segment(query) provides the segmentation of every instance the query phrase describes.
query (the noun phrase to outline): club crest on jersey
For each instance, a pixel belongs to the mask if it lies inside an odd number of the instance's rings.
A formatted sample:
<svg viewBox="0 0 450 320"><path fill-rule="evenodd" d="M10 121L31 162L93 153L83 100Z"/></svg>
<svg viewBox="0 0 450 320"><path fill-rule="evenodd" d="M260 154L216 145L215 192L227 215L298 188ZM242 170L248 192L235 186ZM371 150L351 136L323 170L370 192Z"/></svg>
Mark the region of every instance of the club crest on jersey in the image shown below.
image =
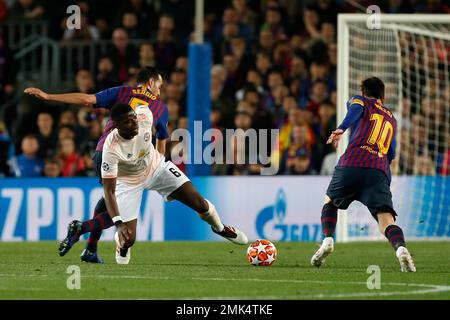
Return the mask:
<svg viewBox="0 0 450 320"><path fill-rule="evenodd" d="M150 137L150 133L148 132L147 131L144 135L144 141L147 142L149 141Z"/></svg>
<svg viewBox="0 0 450 320"><path fill-rule="evenodd" d="M137 115L138 122L139 121L144 121L148 118L147 117L145 114L141 113Z"/></svg>
<svg viewBox="0 0 450 320"><path fill-rule="evenodd" d="M110 169L110 167L108 163L104 162L103 161L102 168L105 172L108 172Z"/></svg>

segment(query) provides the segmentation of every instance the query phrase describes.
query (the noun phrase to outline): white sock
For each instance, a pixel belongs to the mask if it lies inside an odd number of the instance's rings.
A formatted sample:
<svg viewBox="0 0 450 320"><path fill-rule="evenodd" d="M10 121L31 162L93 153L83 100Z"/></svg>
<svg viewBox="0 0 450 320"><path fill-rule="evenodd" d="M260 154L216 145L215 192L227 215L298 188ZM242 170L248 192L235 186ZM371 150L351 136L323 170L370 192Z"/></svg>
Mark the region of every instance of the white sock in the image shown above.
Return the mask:
<svg viewBox="0 0 450 320"><path fill-rule="evenodd" d="M215 207L209 200L205 199L207 201L209 209L206 213L198 213L201 219L205 221L213 227L215 231L220 232L224 229L224 225L222 223Z"/></svg>

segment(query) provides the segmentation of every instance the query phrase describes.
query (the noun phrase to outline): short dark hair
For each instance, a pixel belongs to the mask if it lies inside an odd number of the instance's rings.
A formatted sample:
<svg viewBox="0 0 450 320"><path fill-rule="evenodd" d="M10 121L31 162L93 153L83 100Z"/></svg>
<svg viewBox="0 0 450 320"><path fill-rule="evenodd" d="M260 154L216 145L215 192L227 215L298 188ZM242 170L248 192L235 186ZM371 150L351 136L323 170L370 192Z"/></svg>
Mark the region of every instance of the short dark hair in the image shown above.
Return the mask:
<svg viewBox="0 0 450 320"><path fill-rule="evenodd" d="M258 93L257 87L252 83L248 82L247 81L244 85L244 96L249 92L254 92Z"/></svg>
<svg viewBox="0 0 450 320"><path fill-rule="evenodd" d="M65 125L61 125L58 127L58 131L60 131L62 129L68 129L74 133L75 136L76 133L74 127L72 125L64 124Z"/></svg>
<svg viewBox="0 0 450 320"><path fill-rule="evenodd" d="M25 135L22 139L22 141L26 139L33 139L37 141L38 142L39 142L37 136L34 134L29 134Z"/></svg>
<svg viewBox="0 0 450 320"><path fill-rule="evenodd" d="M143 84L147 83L150 79L158 80L160 76L163 78L162 74L157 68L149 66L147 66L139 70L136 76L136 80L138 84Z"/></svg>
<svg viewBox="0 0 450 320"><path fill-rule="evenodd" d="M271 11L277 12L278 14L282 15L282 12L280 8L279 7L271 6L267 8L266 11L266 12Z"/></svg>
<svg viewBox="0 0 450 320"><path fill-rule="evenodd" d="M152 48L154 47L152 43L149 41L146 41L142 42L139 46L140 48L144 46L151 46Z"/></svg>
<svg viewBox="0 0 450 320"><path fill-rule="evenodd" d="M361 89L362 93L366 96L371 97L378 99L380 99L384 98L385 88L383 81L376 77L371 77L364 80L361 85Z"/></svg>
<svg viewBox="0 0 450 320"><path fill-rule="evenodd" d="M258 55L262 56L268 59L272 62L271 57L272 56L268 53L263 51L258 51L257 54Z"/></svg>
<svg viewBox="0 0 450 320"><path fill-rule="evenodd" d="M163 17L167 17L173 19L171 20L175 20L173 15L169 13L165 12L166 13L162 13L160 16L160 18Z"/></svg>
<svg viewBox="0 0 450 320"><path fill-rule="evenodd" d="M274 68L270 68L267 73L267 75L273 74L276 73L281 75L281 77L283 73L282 70L278 67L272 67Z"/></svg>
<svg viewBox="0 0 450 320"><path fill-rule="evenodd" d="M132 14L136 16L137 17L136 11L135 13L133 10L126 10L122 13L122 17L126 14Z"/></svg>
<svg viewBox="0 0 450 320"><path fill-rule="evenodd" d="M258 74L258 76L262 77L261 73L256 67L252 67L248 69L247 70L246 74L247 76L249 72L253 72Z"/></svg>
<svg viewBox="0 0 450 320"><path fill-rule="evenodd" d="M323 84L328 87L328 83L327 83L326 79L322 78L317 78L319 79L314 80L313 85L318 84Z"/></svg>
<svg viewBox="0 0 450 320"><path fill-rule="evenodd" d="M119 118L125 114L127 114L132 111L133 111L132 107L130 105L122 103L117 103L111 108L110 115L111 119L115 122L119 120Z"/></svg>

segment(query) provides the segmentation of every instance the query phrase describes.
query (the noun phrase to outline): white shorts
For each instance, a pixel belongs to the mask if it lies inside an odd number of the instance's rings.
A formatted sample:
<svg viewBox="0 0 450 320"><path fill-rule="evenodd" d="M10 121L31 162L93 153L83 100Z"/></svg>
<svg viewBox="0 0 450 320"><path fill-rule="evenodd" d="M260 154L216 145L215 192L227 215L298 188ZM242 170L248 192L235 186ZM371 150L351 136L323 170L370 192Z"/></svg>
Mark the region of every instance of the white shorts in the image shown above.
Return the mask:
<svg viewBox="0 0 450 320"><path fill-rule="evenodd" d="M142 200L142 196L144 189L157 191L166 201L172 201L168 196L182 185L190 180L177 166L170 161L162 161L152 176L147 178L142 184L136 185L130 185L118 180L117 181L115 194L120 215L125 223L138 218Z"/></svg>

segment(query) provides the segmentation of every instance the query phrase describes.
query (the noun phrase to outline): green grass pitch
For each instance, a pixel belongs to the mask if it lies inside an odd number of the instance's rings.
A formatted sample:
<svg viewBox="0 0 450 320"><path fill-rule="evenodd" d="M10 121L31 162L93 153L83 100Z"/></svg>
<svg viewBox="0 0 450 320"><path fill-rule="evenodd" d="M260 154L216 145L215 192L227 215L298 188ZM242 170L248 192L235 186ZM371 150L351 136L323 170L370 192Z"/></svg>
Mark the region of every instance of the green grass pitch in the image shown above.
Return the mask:
<svg viewBox="0 0 450 320"><path fill-rule="evenodd" d="M276 243L279 258L272 267L254 267L246 261L246 247L223 242L137 242L132 249L132 259L129 265L116 265L114 257L114 244L110 242L100 243L99 254L107 262L103 265L86 264L78 259L85 244L78 243L65 257L59 257L56 242L23 243L0 243L0 299L243 299L450 299L450 242L411 242L407 244L413 254L418 273L401 273L394 252L387 242L336 244L335 251L319 269L310 266L309 261L318 244L313 243ZM381 289L369 290L367 286L368 275L367 270L369 265L379 265L381 273ZM72 290L67 289L68 274L67 270L70 265L80 266L81 288Z"/></svg>

